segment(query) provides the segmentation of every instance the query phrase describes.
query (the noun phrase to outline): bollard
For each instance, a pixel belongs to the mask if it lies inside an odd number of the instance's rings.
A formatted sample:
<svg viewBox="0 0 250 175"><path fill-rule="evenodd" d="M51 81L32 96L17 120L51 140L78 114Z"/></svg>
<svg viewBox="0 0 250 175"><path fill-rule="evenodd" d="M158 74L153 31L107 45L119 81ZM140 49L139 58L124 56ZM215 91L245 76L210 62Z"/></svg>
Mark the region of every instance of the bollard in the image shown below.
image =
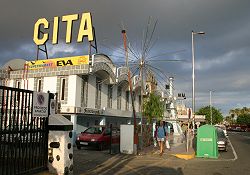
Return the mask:
<svg viewBox="0 0 250 175"><path fill-rule="evenodd" d="M49 130L48 151L48 168L50 173L55 174L62 175L73 174L73 149L72 136L73 124L67 119L61 115L50 115L49 120Z"/></svg>

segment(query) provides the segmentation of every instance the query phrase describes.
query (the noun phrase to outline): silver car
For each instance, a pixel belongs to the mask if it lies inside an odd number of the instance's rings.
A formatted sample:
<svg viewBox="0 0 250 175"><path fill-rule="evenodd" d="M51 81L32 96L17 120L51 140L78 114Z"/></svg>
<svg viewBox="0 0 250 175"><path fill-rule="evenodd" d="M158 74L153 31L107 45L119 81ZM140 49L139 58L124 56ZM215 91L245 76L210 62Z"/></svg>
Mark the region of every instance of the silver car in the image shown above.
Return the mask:
<svg viewBox="0 0 250 175"><path fill-rule="evenodd" d="M228 140L223 130L224 129L217 128L217 134L218 138L217 142L218 146L218 150L227 151Z"/></svg>

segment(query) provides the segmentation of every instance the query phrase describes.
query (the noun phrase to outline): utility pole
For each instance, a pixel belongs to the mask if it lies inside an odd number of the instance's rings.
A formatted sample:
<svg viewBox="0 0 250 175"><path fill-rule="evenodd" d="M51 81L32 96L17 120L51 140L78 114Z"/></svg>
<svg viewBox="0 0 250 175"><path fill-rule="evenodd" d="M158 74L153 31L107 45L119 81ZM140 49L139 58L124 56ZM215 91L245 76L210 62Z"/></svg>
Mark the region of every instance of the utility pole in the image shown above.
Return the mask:
<svg viewBox="0 0 250 175"><path fill-rule="evenodd" d="M143 71L144 61L143 56L142 56L140 64L140 68L141 82L141 97L140 95L141 101L141 151L143 148L143 97L144 91L143 76Z"/></svg>
<svg viewBox="0 0 250 175"><path fill-rule="evenodd" d="M127 40L126 31L124 30L122 30L122 32L124 44L125 53L126 65L128 73L129 91L130 89L131 100L133 112L134 120L134 144L138 144L138 135L136 131L136 113L134 103L133 90L131 79L129 66L128 63L128 55L127 44Z"/></svg>

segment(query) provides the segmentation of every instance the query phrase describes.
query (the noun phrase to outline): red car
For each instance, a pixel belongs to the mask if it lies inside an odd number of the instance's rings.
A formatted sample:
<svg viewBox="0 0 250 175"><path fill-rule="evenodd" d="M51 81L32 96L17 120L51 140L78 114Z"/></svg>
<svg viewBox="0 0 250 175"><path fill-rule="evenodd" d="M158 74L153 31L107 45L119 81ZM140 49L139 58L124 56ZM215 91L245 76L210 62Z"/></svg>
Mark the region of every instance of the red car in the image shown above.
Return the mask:
<svg viewBox="0 0 250 175"><path fill-rule="evenodd" d="M83 132L80 133L77 138L76 143L78 149L81 149L81 147L96 147L100 150L102 150L110 146L111 135L110 128L105 126L92 126L94 127L90 127ZM119 143L120 139L120 132L118 128L113 127L112 130L112 144L117 143Z"/></svg>

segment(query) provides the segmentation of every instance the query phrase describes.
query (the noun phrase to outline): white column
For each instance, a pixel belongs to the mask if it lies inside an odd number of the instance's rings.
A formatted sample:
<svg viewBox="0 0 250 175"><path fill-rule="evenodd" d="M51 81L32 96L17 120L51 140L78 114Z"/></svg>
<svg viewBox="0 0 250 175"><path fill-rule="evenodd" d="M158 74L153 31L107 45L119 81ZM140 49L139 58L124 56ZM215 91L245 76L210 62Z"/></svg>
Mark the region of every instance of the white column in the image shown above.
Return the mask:
<svg viewBox="0 0 250 175"><path fill-rule="evenodd" d="M171 116L170 117L171 119L175 119L176 118L175 114L174 103L174 99L173 86L173 82L174 78L172 77L170 77L169 80L169 87L170 85L169 89L170 87L169 91L170 90L169 94L170 92L170 97L171 101L170 105L171 113L170 111Z"/></svg>
<svg viewBox="0 0 250 175"><path fill-rule="evenodd" d="M73 123L72 138L74 144L76 139L77 125L77 115L75 114L71 114L71 122Z"/></svg>
<svg viewBox="0 0 250 175"><path fill-rule="evenodd" d="M106 117L105 117L101 118L101 119L99 124L102 125L106 125Z"/></svg>

